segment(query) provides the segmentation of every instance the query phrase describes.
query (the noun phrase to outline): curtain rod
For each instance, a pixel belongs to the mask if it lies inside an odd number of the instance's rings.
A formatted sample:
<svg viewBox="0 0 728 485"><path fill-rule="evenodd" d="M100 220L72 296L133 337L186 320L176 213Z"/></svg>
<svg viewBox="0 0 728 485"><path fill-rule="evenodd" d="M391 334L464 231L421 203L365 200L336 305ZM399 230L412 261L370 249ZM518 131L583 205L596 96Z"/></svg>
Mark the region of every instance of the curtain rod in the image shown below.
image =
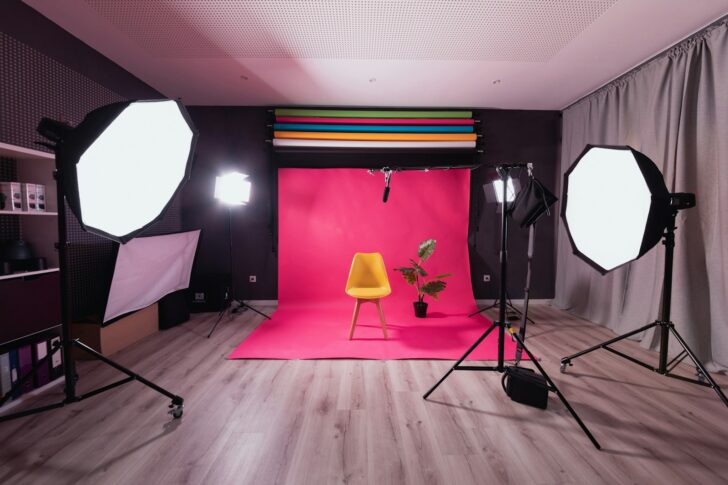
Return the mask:
<svg viewBox="0 0 728 485"><path fill-rule="evenodd" d="M663 50L620 75L603 84L589 93L579 98L560 110L562 112L592 96L611 85L618 82L623 79L628 77L640 70L650 63L669 54L672 50L697 38L706 35L708 31L717 27L728 20L728 15L725 15L705 26L698 31L672 44Z"/></svg>

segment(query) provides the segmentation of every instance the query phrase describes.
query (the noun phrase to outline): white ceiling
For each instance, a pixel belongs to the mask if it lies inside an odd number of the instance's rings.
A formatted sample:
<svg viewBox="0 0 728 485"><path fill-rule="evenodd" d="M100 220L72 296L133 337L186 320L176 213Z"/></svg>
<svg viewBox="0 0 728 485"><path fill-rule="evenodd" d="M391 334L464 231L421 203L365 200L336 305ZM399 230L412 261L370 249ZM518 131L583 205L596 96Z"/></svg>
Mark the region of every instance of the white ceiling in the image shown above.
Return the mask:
<svg viewBox="0 0 728 485"><path fill-rule="evenodd" d="M517 109L560 109L683 38L728 13L728 0L240 0L23 0L31 6L167 96L180 97L189 105L283 105L437 107L487 107Z"/></svg>

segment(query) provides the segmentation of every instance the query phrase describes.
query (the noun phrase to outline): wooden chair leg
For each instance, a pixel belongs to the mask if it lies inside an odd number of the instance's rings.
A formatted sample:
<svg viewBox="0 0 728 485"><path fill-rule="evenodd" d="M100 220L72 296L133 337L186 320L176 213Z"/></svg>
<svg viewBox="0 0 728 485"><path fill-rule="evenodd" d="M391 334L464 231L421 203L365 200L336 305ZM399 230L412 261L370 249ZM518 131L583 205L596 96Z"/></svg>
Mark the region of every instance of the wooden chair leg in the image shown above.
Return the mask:
<svg viewBox="0 0 728 485"><path fill-rule="evenodd" d="M359 311L361 303L361 299L357 299L355 305L352 321L349 334L349 340L352 340L355 328L356 323L358 318Z"/></svg>
<svg viewBox="0 0 728 485"><path fill-rule="evenodd" d="M385 319L381 305L381 302L378 298L376 301L376 305L378 310L380 321L385 339L388 339L388 334L387 327Z"/></svg>

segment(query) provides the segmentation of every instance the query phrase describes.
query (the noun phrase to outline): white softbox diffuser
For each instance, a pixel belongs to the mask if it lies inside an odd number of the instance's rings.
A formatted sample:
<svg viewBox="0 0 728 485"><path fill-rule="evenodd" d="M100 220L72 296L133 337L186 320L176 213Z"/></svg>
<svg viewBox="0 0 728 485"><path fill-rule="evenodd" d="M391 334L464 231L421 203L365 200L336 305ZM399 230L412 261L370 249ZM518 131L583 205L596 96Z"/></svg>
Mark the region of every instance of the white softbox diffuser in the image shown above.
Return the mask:
<svg viewBox="0 0 728 485"><path fill-rule="evenodd" d="M190 277L195 254L199 239L200 230L157 236L136 238L125 244L119 246L115 267L103 320L104 323L124 314L144 308L156 302L167 294L189 287Z"/></svg>

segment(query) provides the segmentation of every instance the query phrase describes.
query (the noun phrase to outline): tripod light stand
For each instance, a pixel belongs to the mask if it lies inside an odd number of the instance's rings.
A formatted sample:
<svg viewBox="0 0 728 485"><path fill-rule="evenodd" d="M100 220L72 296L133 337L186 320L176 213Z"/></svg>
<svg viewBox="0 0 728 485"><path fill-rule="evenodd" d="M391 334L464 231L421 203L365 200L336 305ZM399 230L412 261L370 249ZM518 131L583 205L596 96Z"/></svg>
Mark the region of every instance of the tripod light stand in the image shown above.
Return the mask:
<svg viewBox="0 0 728 485"><path fill-rule="evenodd" d="M517 197L520 189L520 182L509 175L505 183L505 190L500 179L497 179L483 186L485 193L486 201L495 203L500 206L501 211L509 211ZM525 316L526 320L535 324L535 322L527 316L527 312L523 312L514 306L507 291L505 297L507 308L522 318ZM470 317L499 306L501 295L488 306L475 311L468 315ZM529 167L533 164L525 164Z"/></svg>
<svg viewBox="0 0 728 485"><path fill-rule="evenodd" d="M61 341L33 366L30 372L19 378L16 387L28 380L58 352L62 352L62 358L65 381L63 401L2 416L0 422L38 413L80 401L133 381L137 381L171 399L169 412L175 418L182 417L183 399L108 358L71 335L71 313L66 208L66 202L84 230L123 244L159 220L189 175L197 134L183 105L177 100L122 101L104 106L89 113L79 125L74 127L44 117L36 130L51 142L42 144L55 151L58 213L58 239L61 303ZM81 350L127 376L83 394L76 392L77 377L72 349ZM14 387L0 401L1 406L14 391Z"/></svg>
<svg viewBox="0 0 728 485"><path fill-rule="evenodd" d="M572 364L572 360L599 349L604 349L622 358L665 376L712 388L723 403L728 407L728 398L676 329L671 319L671 301L676 222L678 211L695 207L695 195L690 193L669 193L657 166L645 155L629 147L587 145L584 151L565 174L562 216L575 254L603 274L642 256L661 240L665 247L662 301L659 318L650 324L563 358L560 365L562 374ZM659 355L657 368L611 347L615 343L652 328L659 329ZM698 380L671 373L673 369L688 356L697 369ZM668 362L669 335L673 335L682 348L681 352ZM606 192L614 180L619 182L621 196L605 198Z"/></svg>
<svg viewBox="0 0 728 485"><path fill-rule="evenodd" d="M461 357L422 397L426 399L455 371L489 371L504 373L508 367L505 363L504 349L505 335L509 325L506 319L506 300L507 254L508 212L504 209L501 214L501 240L500 263L500 289L499 312L498 320L491 325ZM550 378L533 354L529 350L520 336L516 332L513 337L536 367L538 371L545 379L548 384L548 389L556 394L585 434L596 448L601 449L599 444L555 384ZM493 330L497 330L498 342L498 357L496 366L482 366L462 365L462 363L480 344ZM505 193L507 179L512 168L521 168L527 166L524 164L501 164L496 167Z"/></svg>
<svg viewBox="0 0 728 485"><path fill-rule="evenodd" d="M244 302L235 298L234 287L233 239L232 238L232 208L235 206L245 205L249 202L252 186L251 182L247 179L247 175L236 172L232 172L225 175L217 177L214 196L223 203L227 205L228 218L227 219L227 227L229 239L229 263L231 272L230 281L230 286L226 289L224 303L213 326L207 336L207 339L211 337L214 331L229 309L231 313L235 313L241 308L249 309L269 320L270 317Z"/></svg>

